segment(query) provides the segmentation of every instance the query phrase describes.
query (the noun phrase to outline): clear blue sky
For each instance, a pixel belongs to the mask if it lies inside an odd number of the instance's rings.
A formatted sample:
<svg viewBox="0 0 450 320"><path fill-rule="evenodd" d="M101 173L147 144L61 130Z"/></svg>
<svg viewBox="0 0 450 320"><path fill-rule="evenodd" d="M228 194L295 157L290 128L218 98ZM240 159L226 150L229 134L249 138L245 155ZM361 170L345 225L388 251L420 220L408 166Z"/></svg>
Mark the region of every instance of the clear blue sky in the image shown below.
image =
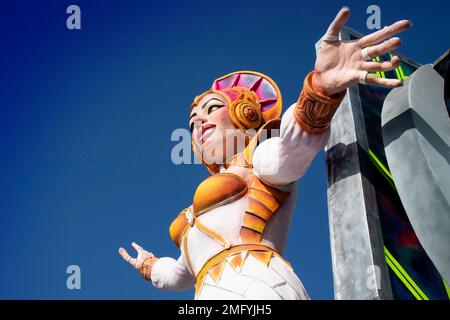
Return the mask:
<svg viewBox="0 0 450 320"><path fill-rule="evenodd" d="M431 62L447 49L449 41L448 13L450 9L449 1L429 1L417 3L412 1L245 1L241 2L147 1L55 1L11 1L0 8L0 248L0 298L79 298L166 299L193 298L193 292L165 293L156 290L118 256L117 247L136 241L159 256L178 257L178 249L172 244L168 231L170 223L180 210L190 204L195 188L208 174L201 165L173 165L170 159L170 152L175 143L170 141L170 133L177 128L186 127L190 103L195 95L209 88L214 78L239 69L255 70L269 75L280 85L286 106L297 98L304 77L313 67L315 56L313 46L342 4L352 8L350 26L366 34L366 7L377 3L381 8L383 26L405 17L415 22L413 29L403 34L404 46L400 52L422 63ZM285 255L291 262L313 299L333 299L333 292L327 216L325 164L323 151L301 181L298 202ZM74 2L82 9L82 31L66 30L66 7ZM83 289L71 291L66 288L66 267L72 264L80 265Z"/></svg>

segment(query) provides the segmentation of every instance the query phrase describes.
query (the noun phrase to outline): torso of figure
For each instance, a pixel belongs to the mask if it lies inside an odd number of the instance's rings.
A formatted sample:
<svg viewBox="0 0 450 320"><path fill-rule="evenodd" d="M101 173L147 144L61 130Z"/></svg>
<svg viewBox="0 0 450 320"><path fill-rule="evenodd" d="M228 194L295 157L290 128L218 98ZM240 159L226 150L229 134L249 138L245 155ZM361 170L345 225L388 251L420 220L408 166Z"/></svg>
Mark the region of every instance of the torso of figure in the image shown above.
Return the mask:
<svg viewBox="0 0 450 320"><path fill-rule="evenodd" d="M197 275L208 260L225 249L244 244L261 244L273 249L279 253L283 252L287 239L292 213L295 205L296 193L296 183L279 187L267 186L255 175L251 166L247 165L242 154L238 154L234 159L233 163L226 168L222 167L220 172L209 177L200 183L195 193L192 206L187 209L197 223L188 224L180 240L180 247L182 256L193 275ZM252 232L242 227L249 224L263 229L261 236L257 232L246 236L245 232ZM265 187L266 193L255 195L255 186ZM206 227L214 235L208 234L202 226ZM262 215L267 221L261 220ZM256 215L249 213L253 211ZM218 242L217 238L223 240ZM253 201L253 205L248 204Z"/></svg>

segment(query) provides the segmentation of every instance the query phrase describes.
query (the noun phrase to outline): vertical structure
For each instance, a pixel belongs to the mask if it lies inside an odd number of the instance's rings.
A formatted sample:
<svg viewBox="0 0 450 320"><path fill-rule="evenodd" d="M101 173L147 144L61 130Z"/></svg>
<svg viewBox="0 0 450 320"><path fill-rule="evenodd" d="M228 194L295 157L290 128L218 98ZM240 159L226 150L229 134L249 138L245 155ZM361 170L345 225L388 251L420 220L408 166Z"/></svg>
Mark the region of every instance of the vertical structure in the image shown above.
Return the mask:
<svg viewBox="0 0 450 320"><path fill-rule="evenodd" d="M450 291L422 247L408 219L400 199L386 160L381 125L381 110L389 89L370 86L357 85L349 88L346 97L334 117L331 126L331 137L325 149L326 153L328 184L328 204L335 299L449 299ZM404 80L418 68L418 64L402 56L402 63L398 68L390 72L378 72L376 76ZM340 35L343 40L353 40L363 36L350 28L344 28ZM380 57L375 57L373 61L383 61L390 60L391 54Z"/></svg>

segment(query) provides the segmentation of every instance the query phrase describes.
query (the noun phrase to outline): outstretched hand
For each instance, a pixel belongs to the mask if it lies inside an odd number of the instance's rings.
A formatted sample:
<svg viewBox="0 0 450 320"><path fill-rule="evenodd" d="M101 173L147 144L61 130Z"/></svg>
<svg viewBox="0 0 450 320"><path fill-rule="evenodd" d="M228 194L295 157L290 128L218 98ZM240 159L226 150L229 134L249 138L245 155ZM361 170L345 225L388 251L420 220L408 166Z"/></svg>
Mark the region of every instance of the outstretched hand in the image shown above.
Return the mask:
<svg viewBox="0 0 450 320"><path fill-rule="evenodd" d="M330 96L336 93L344 90L350 86L359 82L365 84L388 87L398 87L402 85L401 81L396 79L388 79L380 78L368 73L371 72L389 71L395 69L400 63L400 57L394 56L391 61L377 62L370 61L375 57L382 55L395 50L401 46L401 40L397 37L390 38L412 26L411 22L407 20L400 20L389 26L356 40L346 41L340 41L338 38L340 31L350 17L350 11L348 7L344 7L339 12L334 20L330 25L319 47L318 53L315 65L315 71L312 80L312 84L315 89L324 94Z"/></svg>
<svg viewBox="0 0 450 320"><path fill-rule="evenodd" d="M135 258L131 257L128 253L123 247L119 248L119 253L125 261L132 265L135 269L139 270L146 259L154 257L153 253L147 251L140 246L134 242L131 244L133 247L137 252L137 257Z"/></svg>

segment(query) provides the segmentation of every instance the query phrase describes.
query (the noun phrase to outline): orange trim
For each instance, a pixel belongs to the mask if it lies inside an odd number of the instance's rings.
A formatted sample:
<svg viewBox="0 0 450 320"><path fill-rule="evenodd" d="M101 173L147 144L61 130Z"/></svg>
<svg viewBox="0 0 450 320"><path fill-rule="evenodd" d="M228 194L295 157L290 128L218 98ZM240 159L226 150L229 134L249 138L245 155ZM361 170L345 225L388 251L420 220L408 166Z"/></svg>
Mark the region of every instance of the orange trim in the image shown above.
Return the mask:
<svg viewBox="0 0 450 320"><path fill-rule="evenodd" d="M242 251L242 252L235 254L234 255L229 257L226 259L235 272L240 272L247 256L249 251Z"/></svg>
<svg viewBox="0 0 450 320"><path fill-rule="evenodd" d="M282 202L286 199L289 194L266 184L257 177L254 176L249 189L248 196L249 200L243 217L243 222L241 228L240 235L242 243L260 243L266 224L277 210Z"/></svg>
<svg viewBox="0 0 450 320"><path fill-rule="evenodd" d="M250 213L245 213L247 214L244 214L242 226L255 231L262 234L264 230L266 223L266 221L255 215Z"/></svg>
<svg viewBox="0 0 450 320"><path fill-rule="evenodd" d="M253 244L260 243L260 242L262 238L262 234L255 231L246 227L242 226L241 227L240 234L241 242L246 243L251 243Z"/></svg>
<svg viewBox="0 0 450 320"><path fill-rule="evenodd" d="M215 240L225 247L229 247L229 242L227 241L222 237L213 231L202 224L200 222L198 219L195 219L194 224L199 230L211 238Z"/></svg>
<svg viewBox="0 0 450 320"><path fill-rule="evenodd" d="M329 97L324 95L319 92L314 90L311 83L312 76L314 72L310 72L306 77L304 81L304 85L294 111L294 115L295 119L302 129L307 133L316 134L324 132L330 127L330 123L333 116L340 104L346 94L346 90Z"/></svg>
<svg viewBox="0 0 450 320"><path fill-rule="evenodd" d="M272 257L273 253L268 251L264 252L265 251L252 251L250 254L258 260L261 261L267 265Z"/></svg>
<svg viewBox="0 0 450 320"><path fill-rule="evenodd" d="M251 187L250 189L249 196L250 197L255 199L262 204L268 209L273 212L275 212L279 206L279 203L271 193L268 193Z"/></svg>
<svg viewBox="0 0 450 320"><path fill-rule="evenodd" d="M158 260L158 258L154 256L152 256L145 259L139 268L139 271L142 277L148 281L151 281L151 274L154 263Z"/></svg>
<svg viewBox="0 0 450 320"><path fill-rule="evenodd" d="M194 273L191 262L189 256L187 241L188 239L188 234L191 227L188 225L184 234L183 241L183 248L184 254L186 261L188 267L192 275Z"/></svg>
<svg viewBox="0 0 450 320"><path fill-rule="evenodd" d="M203 279L199 279L199 281L196 281L195 288L195 298L197 298L200 294L203 287L204 281L205 281L205 277L201 278Z"/></svg>
<svg viewBox="0 0 450 320"><path fill-rule="evenodd" d="M194 99L193 103L191 105L191 110L198 105L199 102L202 98L211 93L215 93L214 90L210 89L206 91L201 94L196 96Z"/></svg>
<svg viewBox="0 0 450 320"><path fill-rule="evenodd" d="M321 93L317 90L314 89L312 83L312 77L315 71L311 71L305 78L304 83L304 88L306 92L309 96L322 103L327 104L339 104L346 93L346 90L337 93L331 96L328 96Z"/></svg>
<svg viewBox="0 0 450 320"><path fill-rule="evenodd" d="M252 138L244 150L243 154L246 162L249 167L252 167L253 163L252 158L253 160L253 154L258 144L271 137L272 130L280 130L281 119L272 119L264 124Z"/></svg>
<svg viewBox="0 0 450 320"><path fill-rule="evenodd" d="M223 250L211 258L205 263L197 274L196 277L197 284L204 280L205 275L214 267L226 260L228 261L227 257L228 258L236 254L245 253L235 260L234 265L235 267L241 264L241 268L244 261L247 256L247 252L253 253L254 252L270 252L270 258L273 255L280 257L290 268L290 264L274 249L265 245L259 244L243 244L234 246L228 249ZM266 261L268 255L256 255L255 258L260 257L264 257L264 261ZM233 261L233 259L229 259L229 261Z"/></svg>
<svg viewBox="0 0 450 320"><path fill-rule="evenodd" d="M172 241L178 246L176 247L180 247L181 241L182 238L188 224L185 215L187 208L183 210L182 210L170 225L169 231Z"/></svg>
<svg viewBox="0 0 450 320"><path fill-rule="evenodd" d="M251 189L260 190L266 193L270 194L275 197L276 200L280 202L286 199L288 193L280 190L265 183L262 180L258 179L254 179L251 185Z"/></svg>
<svg viewBox="0 0 450 320"><path fill-rule="evenodd" d="M210 269L209 274L216 284L220 279L221 275L225 265L224 263L220 263Z"/></svg>
<svg viewBox="0 0 450 320"><path fill-rule="evenodd" d="M266 221L268 221L271 216L273 212L257 199L253 198L249 198L248 200L248 204L246 210L246 212L250 213L257 216Z"/></svg>

